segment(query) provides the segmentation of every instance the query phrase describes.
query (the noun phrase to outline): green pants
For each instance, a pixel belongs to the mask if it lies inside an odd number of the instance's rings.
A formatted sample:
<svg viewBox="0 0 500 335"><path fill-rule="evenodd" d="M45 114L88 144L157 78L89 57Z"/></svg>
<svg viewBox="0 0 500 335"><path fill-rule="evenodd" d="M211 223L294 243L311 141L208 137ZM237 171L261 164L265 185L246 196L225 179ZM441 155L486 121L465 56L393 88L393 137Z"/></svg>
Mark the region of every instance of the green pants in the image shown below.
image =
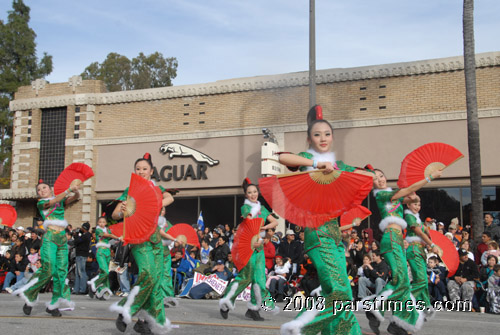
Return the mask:
<svg viewBox="0 0 500 335"><path fill-rule="evenodd" d="M408 331L415 332L420 329L424 320L424 316L419 306L415 306L416 302L414 297L411 294L411 288L408 273L406 254L404 249L402 232L399 229L387 228L383 234L380 247L381 253L391 270L392 278L387 284L384 289L375 299L375 309L371 311L380 321L384 320L385 311L392 310L392 317L391 321Z"/></svg>
<svg viewBox="0 0 500 335"><path fill-rule="evenodd" d="M359 324L352 310L352 292L346 269L346 262L344 246L340 240L340 233L337 223L327 223L316 230L312 229L306 229L305 236L306 245L306 251L310 242L316 246L306 252L317 270L321 288L317 298L313 301L307 300L309 305L300 312L294 320L284 324L281 328L281 334L295 334L294 329L300 329L301 334L358 334L362 334Z"/></svg>
<svg viewBox="0 0 500 335"><path fill-rule="evenodd" d="M106 247L98 247L96 254L96 259L99 266L99 271L98 275L88 282L91 287L89 288L96 292L96 297L101 298L106 291L112 295L110 288L109 277L109 265L111 257L110 254L110 249Z"/></svg>
<svg viewBox="0 0 500 335"><path fill-rule="evenodd" d="M33 307L37 302L39 292L53 279L53 292L51 302L46 304L50 310L58 309L63 302L69 307L73 309L74 303L70 301L70 289L66 282L68 270L68 251L67 238L64 230L59 232L51 229L48 229L43 236L40 252L42 267L36 271L26 285L13 293L18 295L25 300L26 304Z"/></svg>
<svg viewBox="0 0 500 335"><path fill-rule="evenodd" d="M429 294L428 283L427 269L426 258L424 250L424 246L420 243L411 243L407 250L406 254L407 258L412 274L413 280L411 284L411 291L416 301L424 301L426 309L425 307L424 313L429 314L433 314L434 310L432 307Z"/></svg>
<svg viewBox="0 0 500 335"><path fill-rule="evenodd" d="M163 277L161 286L161 290L164 298L173 297L174 297L174 290L172 281L171 270L171 257L169 248L166 245L162 248L164 249L163 256Z"/></svg>
<svg viewBox="0 0 500 335"><path fill-rule="evenodd" d="M165 310L163 302L163 295L160 290L163 277L163 247L161 243L152 243L148 241L141 244L135 245L131 250L139 269L139 273L138 278L128 297L125 297L120 301L112 305L110 309L123 315L124 322L128 324L132 321L132 317L141 311L139 317L143 317L151 324L153 332L164 332L170 330L170 322L165 315Z"/></svg>
<svg viewBox="0 0 500 335"><path fill-rule="evenodd" d="M258 311L263 307L266 311L270 311L274 313L279 313L270 294L266 287L265 262L264 250L255 250L246 266L239 272L237 276L227 287L223 298L219 300L219 305L222 310L234 310L236 297L251 283L251 299L247 305L249 309Z"/></svg>

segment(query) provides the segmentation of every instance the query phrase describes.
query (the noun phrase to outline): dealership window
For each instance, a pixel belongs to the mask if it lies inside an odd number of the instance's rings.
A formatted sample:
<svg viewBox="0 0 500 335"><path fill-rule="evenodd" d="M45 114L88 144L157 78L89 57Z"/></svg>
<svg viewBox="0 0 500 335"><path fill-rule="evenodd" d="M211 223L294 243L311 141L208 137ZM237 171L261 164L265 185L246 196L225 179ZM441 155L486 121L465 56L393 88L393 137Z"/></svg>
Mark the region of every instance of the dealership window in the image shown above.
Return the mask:
<svg viewBox="0 0 500 335"><path fill-rule="evenodd" d="M240 209L244 201L244 195L229 195L227 196L186 197L175 197L175 201L171 205L166 208L166 217L172 224L179 223L196 224L199 216L200 210L203 211L203 215L205 226L213 229L220 224L224 225L227 223L232 227L241 223L241 214ZM103 212L108 212L114 210L112 199L108 200L102 200L97 204L101 211L95 215L98 215ZM106 205L111 204L111 206Z"/></svg>
<svg viewBox="0 0 500 335"><path fill-rule="evenodd" d="M179 223L196 224L199 213L198 208L198 197L189 198L175 197L175 201L171 205L167 206L166 211L166 217L172 224Z"/></svg>
<svg viewBox="0 0 500 335"><path fill-rule="evenodd" d="M228 224L233 227L234 221L234 216L235 200L234 196L221 196L219 197L200 197L200 208L203 213L204 222L206 226L213 228L221 224L223 225Z"/></svg>
<svg viewBox="0 0 500 335"><path fill-rule="evenodd" d="M39 178L43 179L47 184L53 185L59 174L63 171L65 162L65 150L66 128L66 107L61 108L43 109L41 117L40 151Z"/></svg>

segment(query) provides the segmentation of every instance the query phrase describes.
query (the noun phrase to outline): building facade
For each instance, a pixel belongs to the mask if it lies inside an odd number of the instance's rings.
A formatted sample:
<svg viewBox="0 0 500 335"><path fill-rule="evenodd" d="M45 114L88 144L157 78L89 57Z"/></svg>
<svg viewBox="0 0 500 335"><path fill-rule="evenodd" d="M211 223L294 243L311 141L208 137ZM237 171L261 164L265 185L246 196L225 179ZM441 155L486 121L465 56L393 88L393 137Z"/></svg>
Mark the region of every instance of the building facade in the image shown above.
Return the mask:
<svg viewBox="0 0 500 335"><path fill-rule="evenodd" d="M163 187L180 189L175 202L167 211L167 217L173 222L195 223L201 209L209 226L228 223L232 225L239 221L239 208L243 201L241 182L247 176L256 181L261 175L261 148L264 142L261 129L266 128L272 132L281 150L299 152L307 148L305 116L308 109L308 72L294 73L216 81L212 83L108 93L102 82L82 80L76 75L66 83L50 84L41 79L19 89L9 107L15 112L11 188L0 192L0 200L14 203L19 215L18 224L29 226L37 215L35 186L40 177L52 184L64 167L73 162L82 162L94 168L95 177L84 183L81 200L68 209L67 220L75 226L87 221L93 223L108 201L117 197L128 184L135 160L147 152L151 153L155 167L155 178ZM466 157L448 168L443 179L434 182L421 192L423 199L423 214L445 221L457 216L467 223L470 200L467 145L465 86L462 56L439 59L342 69L317 70L317 102L323 106L324 117L334 125L334 146L337 157L351 165L362 166L368 163L383 169L394 186L398 177L401 160L411 151L427 142L445 142L459 149ZM481 138L482 169L486 211L500 210L497 192L500 186L499 160L496 154L500 141L496 133L500 128L500 52L477 54L477 90ZM377 222L376 213L370 220Z"/></svg>

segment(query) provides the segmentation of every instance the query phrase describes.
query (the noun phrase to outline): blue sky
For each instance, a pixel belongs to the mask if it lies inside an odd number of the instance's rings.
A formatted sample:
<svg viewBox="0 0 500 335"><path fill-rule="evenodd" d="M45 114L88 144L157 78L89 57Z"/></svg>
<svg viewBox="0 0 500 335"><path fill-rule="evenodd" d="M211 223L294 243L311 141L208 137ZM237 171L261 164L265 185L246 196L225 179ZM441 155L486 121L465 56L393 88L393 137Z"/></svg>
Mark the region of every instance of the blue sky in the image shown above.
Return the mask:
<svg viewBox="0 0 500 335"><path fill-rule="evenodd" d="M53 83L67 81L70 76L82 73L86 66L95 61L102 62L111 51L133 58L141 51L147 54L159 51L166 57L175 56L179 62L178 74L173 83L177 85L204 83L233 78L304 71L308 70L308 0L42 0L24 0L31 9L31 26L37 34L37 50L40 56L44 51L53 56L54 72L46 78ZM316 0L317 69L342 68L456 56L462 55L462 0L425 0L415 1L393 0ZM500 19L500 0L481 0L475 2L475 28L476 52L500 51ZM6 20L12 1L0 0L0 19Z"/></svg>

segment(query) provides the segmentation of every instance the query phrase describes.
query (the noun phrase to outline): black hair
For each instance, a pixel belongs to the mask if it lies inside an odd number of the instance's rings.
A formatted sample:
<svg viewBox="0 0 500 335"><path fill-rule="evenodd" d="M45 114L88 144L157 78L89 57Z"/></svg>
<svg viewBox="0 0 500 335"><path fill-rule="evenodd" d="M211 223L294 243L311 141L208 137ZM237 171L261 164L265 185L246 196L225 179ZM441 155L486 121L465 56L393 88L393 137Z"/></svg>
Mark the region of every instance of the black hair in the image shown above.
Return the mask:
<svg viewBox="0 0 500 335"><path fill-rule="evenodd" d="M45 184L46 185L50 188L51 188L51 184L50 186L49 184L45 182L40 178L39 181L35 187L36 192L37 190L39 185Z"/></svg>
<svg viewBox="0 0 500 335"><path fill-rule="evenodd" d="M323 119L322 116L322 107L319 105L314 105L309 111L307 115L307 126L308 124L307 132L307 136L309 140L311 137L311 132L314 125L318 123L324 123L328 125L333 133L333 127L328 121Z"/></svg>
<svg viewBox="0 0 500 335"><path fill-rule="evenodd" d="M485 235L489 237L490 239L492 237L491 233L487 231L486 231L482 233L484 234L482 235Z"/></svg>
<svg viewBox="0 0 500 335"><path fill-rule="evenodd" d="M436 256L432 256L427 260L432 260L436 262L437 263L439 263L439 261L437 257Z"/></svg>
<svg viewBox="0 0 500 335"><path fill-rule="evenodd" d="M250 186L254 186L256 187L258 192L260 193L259 190L258 185L255 184L251 182L252 181L248 178L245 178L242 184L242 187L244 191L245 194Z"/></svg>
<svg viewBox="0 0 500 335"><path fill-rule="evenodd" d="M379 257L381 256L381 253L379 249L375 250L373 250L371 251L372 255L375 255Z"/></svg>
<svg viewBox="0 0 500 335"><path fill-rule="evenodd" d="M146 161L153 170L153 165L151 155L149 153L145 153L143 157L136 160L134 164L134 170L136 166L140 161Z"/></svg>
<svg viewBox="0 0 500 335"><path fill-rule="evenodd" d="M498 258L494 255L488 255L487 260L488 261L492 258L496 259L495 260L495 263L498 263Z"/></svg>

